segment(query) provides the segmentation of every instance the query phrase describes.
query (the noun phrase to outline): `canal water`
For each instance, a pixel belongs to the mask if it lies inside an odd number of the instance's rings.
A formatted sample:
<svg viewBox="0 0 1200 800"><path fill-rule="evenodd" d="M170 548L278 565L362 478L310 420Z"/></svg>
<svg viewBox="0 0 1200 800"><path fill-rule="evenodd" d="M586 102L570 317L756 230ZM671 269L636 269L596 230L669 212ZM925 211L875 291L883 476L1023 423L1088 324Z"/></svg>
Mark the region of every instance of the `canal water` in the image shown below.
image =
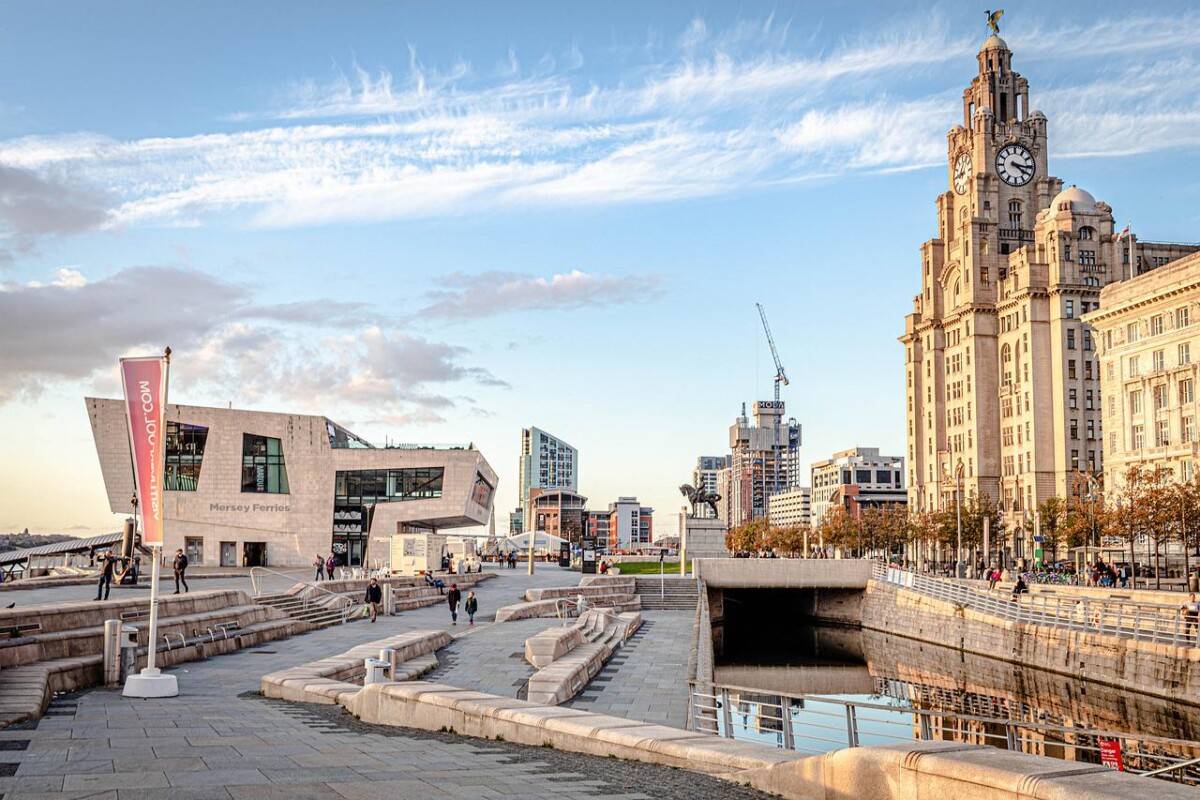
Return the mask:
<svg viewBox="0 0 1200 800"><path fill-rule="evenodd" d="M1200 706L1166 700L878 632L848 627L800 624L784 635L776 625L774 635L742 635L730 631L722 654L717 656L714 678L717 684L762 690L762 696L743 691L730 704L728 720L739 736L783 746L785 736L776 694L816 694L830 697L829 703L813 699L793 702L787 710L793 722L795 750L815 753L846 746L849 735L864 745L913 740L914 714L884 710L912 707L945 713L1014 720L1072 728L1082 727L1135 735L1200 741ZM857 707L851 717L839 700L883 708Z"/></svg>

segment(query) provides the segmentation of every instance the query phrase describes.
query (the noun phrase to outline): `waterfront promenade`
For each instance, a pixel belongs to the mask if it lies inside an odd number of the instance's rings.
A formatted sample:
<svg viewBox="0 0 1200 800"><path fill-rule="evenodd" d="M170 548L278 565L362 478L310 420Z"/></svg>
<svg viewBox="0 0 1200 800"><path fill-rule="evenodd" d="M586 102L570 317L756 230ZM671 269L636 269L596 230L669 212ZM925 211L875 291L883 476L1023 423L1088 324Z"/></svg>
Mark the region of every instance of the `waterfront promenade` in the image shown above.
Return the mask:
<svg viewBox="0 0 1200 800"><path fill-rule="evenodd" d="M261 675L344 650L359 643L410 630L446 629L457 637L442 653L433 680L515 697L532 669L522 658L524 637L556 623L547 618L494 625L490 619L496 607L515 601L527 586L571 585L579 574L541 565L532 579L524 570L501 570L477 591L482 609L475 628L453 625L443 604L380 619L337 626L177 668L181 696L161 701L129 701L113 690L94 689L58 699L40 722L0 732L0 792L6 800L41 797L188 798L332 797L337 798L521 798L764 797L715 779L666 768L457 736L362 725L337 707L315 707L264 700L257 695ZM684 679L693 616L689 612L647 611L645 632L634 638L574 703L576 707L648 721L682 724L686 698Z"/></svg>

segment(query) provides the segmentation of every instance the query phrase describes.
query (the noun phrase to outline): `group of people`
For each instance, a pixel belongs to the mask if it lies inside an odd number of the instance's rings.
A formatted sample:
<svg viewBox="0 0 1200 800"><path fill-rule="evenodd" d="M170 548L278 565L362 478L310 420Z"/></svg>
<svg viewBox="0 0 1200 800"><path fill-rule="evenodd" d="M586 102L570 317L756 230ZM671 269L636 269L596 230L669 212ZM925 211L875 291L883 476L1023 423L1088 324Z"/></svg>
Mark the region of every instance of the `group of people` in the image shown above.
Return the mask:
<svg viewBox="0 0 1200 800"><path fill-rule="evenodd" d="M140 556L133 556L128 565L123 571L119 571L120 566L126 559L119 558L110 548L101 553L96 562L99 570L96 601L109 599L112 582L115 576L121 582L136 586L140 575L141 561ZM175 584L174 594L180 594L180 586L185 594L189 590L185 574L190 560L181 548L177 550L172 562L172 567Z"/></svg>
<svg viewBox="0 0 1200 800"><path fill-rule="evenodd" d="M460 603L468 617L470 626L474 626L474 618L478 611L478 600L473 590L469 591L464 602L461 591L457 588L457 583L451 583L449 590L445 592L452 621L452 625L457 625L458 610ZM378 579L373 577L367 585L364 599L365 603L364 611L368 614L372 623L376 622L383 599L383 587L379 584ZM430 585L436 585L440 592L445 583L439 579L434 580L430 574L426 573L426 582Z"/></svg>
<svg viewBox="0 0 1200 800"><path fill-rule="evenodd" d="M338 565L336 557L332 552L326 557L321 554L317 554L313 564L316 570L315 581L319 582L324 579L333 580L335 576L335 570Z"/></svg>

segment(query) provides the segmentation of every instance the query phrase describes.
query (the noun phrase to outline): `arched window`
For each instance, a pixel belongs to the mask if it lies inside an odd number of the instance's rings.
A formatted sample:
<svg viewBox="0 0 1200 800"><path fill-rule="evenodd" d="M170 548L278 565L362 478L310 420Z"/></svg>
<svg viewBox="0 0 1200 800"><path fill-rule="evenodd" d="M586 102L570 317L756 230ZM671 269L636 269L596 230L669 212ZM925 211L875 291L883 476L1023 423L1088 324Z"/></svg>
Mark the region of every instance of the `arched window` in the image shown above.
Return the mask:
<svg viewBox="0 0 1200 800"><path fill-rule="evenodd" d="M1006 344L1002 347L1001 354L1002 374L1003 378L1002 383L1007 385L1012 383L1012 350L1010 344Z"/></svg>
<svg viewBox="0 0 1200 800"><path fill-rule="evenodd" d="M957 280L954 289L953 297L954 301L954 305L957 306L959 303L961 287L961 282Z"/></svg>
<svg viewBox="0 0 1200 800"><path fill-rule="evenodd" d="M1080 228L1078 236L1079 240L1093 240L1095 237L1095 230L1089 226L1084 226Z"/></svg>
<svg viewBox="0 0 1200 800"><path fill-rule="evenodd" d="M1022 206L1019 200L1011 200L1008 204L1009 228L1020 228L1022 219Z"/></svg>
<svg viewBox="0 0 1200 800"><path fill-rule="evenodd" d="M966 223L968 219L968 207L963 207L960 212L960 222Z"/></svg>

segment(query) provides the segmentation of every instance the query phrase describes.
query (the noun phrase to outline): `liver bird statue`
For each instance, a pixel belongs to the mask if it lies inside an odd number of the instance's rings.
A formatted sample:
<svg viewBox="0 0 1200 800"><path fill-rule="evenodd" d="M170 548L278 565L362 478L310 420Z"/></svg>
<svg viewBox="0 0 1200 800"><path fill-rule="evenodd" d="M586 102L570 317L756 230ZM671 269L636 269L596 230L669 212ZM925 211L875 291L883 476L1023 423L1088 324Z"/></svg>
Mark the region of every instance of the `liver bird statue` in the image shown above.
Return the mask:
<svg viewBox="0 0 1200 800"><path fill-rule="evenodd" d="M708 505L715 516L719 515L718 514L717 504L721 497L719 493L709 491L702 485L695 487L688 484L684 484L679 487L681 492L688 500L692 507L693 516L696 515L697 508L701 505Z"/></svg>
<svg viewBox="0 0 1200 800"><path fill-rule="evenodd" d="M1003 9L998 9L994 11L990 10L985 11L987 18L987 23L992 34L999 34L999 29L998 22L1004 13Z"/></svg>

